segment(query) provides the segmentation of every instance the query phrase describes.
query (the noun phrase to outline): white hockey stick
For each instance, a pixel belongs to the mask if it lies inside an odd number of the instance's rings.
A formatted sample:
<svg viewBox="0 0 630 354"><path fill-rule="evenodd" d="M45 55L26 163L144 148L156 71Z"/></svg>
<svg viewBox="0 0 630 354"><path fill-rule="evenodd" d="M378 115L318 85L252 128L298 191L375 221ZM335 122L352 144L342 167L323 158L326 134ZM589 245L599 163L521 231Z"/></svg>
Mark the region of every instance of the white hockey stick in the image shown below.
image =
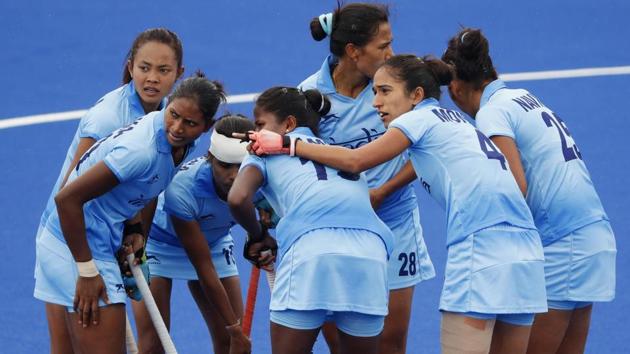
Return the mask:
<svg viewBox="0 0 630 354"><path fill-rule="evenodd" d="M127 255L127 260L137 284L152 321L160 340L166 354L177 354L175 347L152 295L146 280L139 266L134 264L134 253Z"/></svg>

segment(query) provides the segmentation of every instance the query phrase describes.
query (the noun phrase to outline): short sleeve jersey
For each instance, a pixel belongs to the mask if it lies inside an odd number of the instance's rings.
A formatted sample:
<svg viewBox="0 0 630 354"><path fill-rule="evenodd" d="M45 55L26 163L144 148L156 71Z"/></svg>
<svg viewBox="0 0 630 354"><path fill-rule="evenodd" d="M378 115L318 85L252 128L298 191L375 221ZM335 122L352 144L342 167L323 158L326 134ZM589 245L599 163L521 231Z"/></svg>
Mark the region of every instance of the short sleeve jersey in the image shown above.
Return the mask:
<svg viewBox="0 0 630 354"><path fill-rule="evenodd" d="M87 239L94 258L102 260L114 260L115 253L121 246L124 221L132 217L149 202L160 194L170 182L176 171L171 152L171 147L167 139L164 126L164 111L151 113L101 139L86 152L70 175L68 183L82 175L93 166L102 161L118 179L119 184L108 192L88 202L83 206ZM56 207L47 221L47 227L58 239L65 242L61 229ZM190 146L186 151L190 152L194 149Z"/></svg>
<svg viewBox="0 0 630 354"><path fill-rule="evenodd" d="M159 196L158 203L151 230L151 238L178 247L183 247L173 227L170 216L174 216L185 221L197 221L208 243L211 244L229 233L231 228L235 223L232 217L227 203L218 196L214 186L212 169L205 157L199 157L181 166L177 173L165 191Z"/></svg>
<svg viewBox="0 0 630 354"><path fill-rule="evenodd" d="M547 107L535 96L523 89L508 89L500 79L487 85L482 95L480 109L475 117L477 128L489 137L498 136L506 136L514 139L520 154L528 185L526 199L545 246L579 228L591 223L608 218L596 192L581 154L564 121L554 112Z"/></svg>
<svg viewBox="0 0 630 354"><path fill-rule="evenodd" d="M57 180L49 197L44 211L41 218L40 223L44 225L51 211L55 208L54 201L54 197L59 190L64 177L72 161L77 150L80 138L91 138L97 141L108 135L117 129L126 126L145 114L140 98L135 89L133 80L131 82L119 88L108 93L97 101L95 105L83 116L79 123L79 126L67 151L66 156ZM164 106L165 102L163 102L160 108Z"/></svg>
<svg viewBox="0 0 630 354"><path fill-rule="evenodd" d="M260 190L272 207L282 217L276 228L277 239L281 256L303 233L320 228L346 228L367 230L379 235L390 254L393 241L391 232L383 222L377 217L370 204L367 183L361 175L348 174L306 159L284 155L274 155L262 158L254 155L248 155L242 164L241 170L249 166L257 167L263 175L264 181ZM322 140L314 136L310 129L300 127L288 134L311 143L325 144Z"/></svg>
<svg viewBox="0 0 630 354"><path fill-rule="evenodd" d="M324 62L319 70L300 84L301 89L317 89L328 97L331 102L331 108L328 114L320 121L318 134L326 143L354 149L370 142L383 135L386 129L379 115L372 105L374 95L371 81L355 99L339 94L336 90L331 74L331 65L335 65L335 59L330 55ZM417 207L417 202L413 187L409 184L399 189L386 198L377 211L378 216L387 223L394 221L407 212ZM401 154L393 159L366 171L367 180L369 188L377 188L389 180L399 172L406 162L405 154Z"/></svg>
<svg viewBox="0 0 630 354"><path fill-rule="evenodd" d="M498 224L506 223L519 227L530 229L535 229L531 214L509 169L505 158L487 137L474 128L459 112L445 109L439 106L437 100L430 98L422 101L414 110L400 116L390 124L389 129L399 129L409 140L411 144L408 149L412 163L422 185L447 213L447 246L460 241L476 231Z"/></svg>

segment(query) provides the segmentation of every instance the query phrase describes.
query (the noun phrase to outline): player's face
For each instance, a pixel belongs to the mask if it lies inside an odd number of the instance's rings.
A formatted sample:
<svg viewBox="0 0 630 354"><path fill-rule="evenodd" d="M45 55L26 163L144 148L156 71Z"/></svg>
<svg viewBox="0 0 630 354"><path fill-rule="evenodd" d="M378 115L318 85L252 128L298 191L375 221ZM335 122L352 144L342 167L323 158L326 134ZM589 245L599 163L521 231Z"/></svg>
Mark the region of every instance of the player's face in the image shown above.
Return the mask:
<svg viewBox="0 0 630 354"><path fill-rule="evenodd" d="M373 90L375 94L373 105L377 110L383 122L386 127L395 119L401 115L411 110L421 99L412 93L408 92L403 81L401 81L391 75L387 67L381 67L375 74L373 82Z"/></svg>
<svg viewBox="0 0 630 354"><path fill-rule="evenodd" d="M177 66L177 62L175 53L168 45L154 41L150 41L142 45L137 51L133 62L128 62L128 69L133 79L136 91L140 97L145 112L156 110L162 100L171 90L175 82L182 72Z"/></svg>
<svg viewBox="0 0 630 354"><path fill-rule="evenodd" d="M165 113L165 126L167 134L167 139L171 146L176 147L183 147L191 143L203 133L208 130L207 123L198 107L196 102L192 99L180 97L173 100L167 107Z"/></svg>
<svg viewBox="0 0 630 354"><path fill-rule="evenodd" d="M386 22L380 24L378 32L373 39L364 46L358 49L358 53L356 59L356 65L358 70L366 76L370 78L373 78L376 71L386 60L393 56L392 43L393 39L390 24Z"/></svg>
<svg viewBox="0 0 630 354"><path fill-rule="evenodd" d="M279 122L275 114L265 111L261 109L256 109L254 113L255 117L255 121L254 122L256 131L259 131L263 129L275 132L282 135L286 133L289 128L288 125L288 119L283 122Z"/></svg>
<svg viewBox="0 0 630 354"><path fill-rule="evenodd" d="M240 164L236 164L226 163L219 160L213 157L211 161L213 176L214 185L217 190L219 195L226 197L238 173L239 167L240 169Z"/></svg>

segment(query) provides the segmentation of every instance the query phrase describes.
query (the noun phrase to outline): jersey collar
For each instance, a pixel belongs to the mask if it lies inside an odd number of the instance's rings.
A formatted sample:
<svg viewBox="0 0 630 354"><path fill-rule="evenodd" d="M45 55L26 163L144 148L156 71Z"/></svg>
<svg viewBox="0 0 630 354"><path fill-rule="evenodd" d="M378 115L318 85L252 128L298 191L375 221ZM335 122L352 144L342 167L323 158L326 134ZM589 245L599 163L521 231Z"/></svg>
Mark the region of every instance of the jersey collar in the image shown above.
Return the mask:
<svg viewBox="0 0 630 354"><path fill-rule="evenodd" d="M412 109L415 110L419 110L425 107L430 106L439 106L439 101L434 98L425 98L418 104Z"/></svg>
<svg viewBox="0 0 630 354"><path fill-rule="evenodd" d="M294 130L287 134L291 136L292 135L297 134L309 136L315 136L315 135L310 128L306 127L296 127Z"/></svg>
<svg viewBox="0 0 630 354"><path fill-rule="evenodd" d="M484 106L495 93L501 89L505 88L507 87L503 80L498 79L493 81L484 88L480 101L480 108Z"/></svg>

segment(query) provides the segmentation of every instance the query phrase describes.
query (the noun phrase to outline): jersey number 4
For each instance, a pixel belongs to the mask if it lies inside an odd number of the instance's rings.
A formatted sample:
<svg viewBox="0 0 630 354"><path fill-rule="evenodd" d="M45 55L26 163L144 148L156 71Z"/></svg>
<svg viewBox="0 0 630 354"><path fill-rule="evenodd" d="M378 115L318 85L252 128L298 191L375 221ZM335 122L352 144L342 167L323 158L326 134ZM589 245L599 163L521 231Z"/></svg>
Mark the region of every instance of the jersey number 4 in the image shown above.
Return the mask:
<svg viewBox="0 0 630 354"><path fill-rule="evenodd" d="M499 161L503 170L507 170L504 156L498 149L491 140L478 130L476 132L478 137L481 150L485 153L488 159L495 159Z"/></svg>
<svg viewBox="0 0 630 354"><path fill-rule="evenodd" d="M565 161L566 162L576 159L582 159L582 156L569 131L564 122L554 113L551 115L546 112L542 112L542 118L548 128L549 127L555 126L557 129L560 137L562 150Z"/></svg>

